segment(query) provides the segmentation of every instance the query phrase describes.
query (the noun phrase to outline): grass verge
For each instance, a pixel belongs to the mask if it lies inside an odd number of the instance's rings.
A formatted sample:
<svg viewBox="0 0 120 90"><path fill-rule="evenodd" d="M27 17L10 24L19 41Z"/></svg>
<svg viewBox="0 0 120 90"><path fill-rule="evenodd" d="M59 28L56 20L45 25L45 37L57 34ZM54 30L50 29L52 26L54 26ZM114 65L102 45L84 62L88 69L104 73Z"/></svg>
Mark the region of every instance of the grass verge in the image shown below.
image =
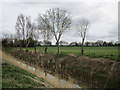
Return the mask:
<svg viewBox="0 0 120 90"><path fill-rule="evenodd" d="M39 83L35 81L36 79L36 76L22 69L20 69L20 68L15 66L11 64L6 62L7 61L3 61L2 66L2 88L43 88L46 86L44 84L40 83ZM36 80L38 80L41 82L45 82L45 80L41 78L40 78Z"/></svg>

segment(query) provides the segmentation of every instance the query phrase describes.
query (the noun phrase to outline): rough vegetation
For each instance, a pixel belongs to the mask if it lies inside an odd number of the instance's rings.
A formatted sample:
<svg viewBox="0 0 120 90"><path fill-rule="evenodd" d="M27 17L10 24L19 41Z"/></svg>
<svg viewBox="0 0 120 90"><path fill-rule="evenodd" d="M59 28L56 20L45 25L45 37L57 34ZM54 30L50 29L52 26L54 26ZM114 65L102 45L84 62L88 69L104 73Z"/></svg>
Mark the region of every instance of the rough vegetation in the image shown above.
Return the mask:
<svg viewBox="0 0 120 90"><path fill-rule="evenodd" d="M47 71L51 71L47 73L49 73L54 74L52 75L57 74L62 78L66 79L66 81L69 77L74 78L74 83L81 84L81 82L87 84L87 86L94 87L105 87L114 88L118 88L120 83L120 62L119 62L108 60L101 58L94 58L94 59L86 57L77 57L71 54L67 55L69 56L61 57L57 56L59 55L52 54L46 53L48 54L44 54L37 52L35 53L31 51L27 52L24 50L16 50L11 52L11 54L15 57L23 61L27 62L32 65L43 68L44 69Z"/></svg>

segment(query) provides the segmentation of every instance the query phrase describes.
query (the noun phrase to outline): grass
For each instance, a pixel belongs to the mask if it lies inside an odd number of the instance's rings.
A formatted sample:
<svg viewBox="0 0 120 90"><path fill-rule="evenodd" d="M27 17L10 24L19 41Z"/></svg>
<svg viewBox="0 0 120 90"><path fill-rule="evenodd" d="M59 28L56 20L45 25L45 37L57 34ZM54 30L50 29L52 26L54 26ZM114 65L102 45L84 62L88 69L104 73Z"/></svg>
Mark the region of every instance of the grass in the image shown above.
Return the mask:
<svg viewBox="0 0 120 90"><path fill-rule="evenodd" d="M108 46L104 47L103 46L99 47L84 47L84 55L87 56L95 58L104 58L114 60L119 61L120 56L119 58L118 55L118 51L119 51L117 46ZM73 54L77 56L77 57L80 56L81 56L81 47L60 47L60 55L58 56L62 57L65 56L69 54ZM48 53L57 53L57 47L48 47ZM38 46L37 49L37 51L39 51L44 53L44 47L42 47ZM28 47L29 50L34 50L34 47ZM6 52L9 52L10 49L7 49ZM11 49L15 49L17 48L13 48ZM24 47L23 49L25 49Z"/></svg>
<svg viewBox="0 0 120 90"><path fill-rule="evenodd" d="M34 81L35 80L32 80L36 78L36 76L26 71L15 66L4 61L2 64L2 88L33 88L42 87L46 87L42 84ZM41 78L37 79L42 82L45 80ZM32 79L30 78L34 78Z"/></svg>
<svg viewBox="0 0 120 90"><path fill-rule="evenodd" d="M94 58L95 56L95 58L100 57L109 59L114 60L118 60L118 47L116 46L110 46L106 47L84 47L84 54L85 56L89 56ZM60 47L60 51L61 55L60 53L61 56L65 56L69 54L73 54L77 56L81 56L81 52L80 54L81 50L81 47ZM48 50L49 53L57 53L57 47L49 47ZM37 50L41 52L44 52L44 47L37 47ZM27 48L30 50L34 50L34 48Z"/></svg>

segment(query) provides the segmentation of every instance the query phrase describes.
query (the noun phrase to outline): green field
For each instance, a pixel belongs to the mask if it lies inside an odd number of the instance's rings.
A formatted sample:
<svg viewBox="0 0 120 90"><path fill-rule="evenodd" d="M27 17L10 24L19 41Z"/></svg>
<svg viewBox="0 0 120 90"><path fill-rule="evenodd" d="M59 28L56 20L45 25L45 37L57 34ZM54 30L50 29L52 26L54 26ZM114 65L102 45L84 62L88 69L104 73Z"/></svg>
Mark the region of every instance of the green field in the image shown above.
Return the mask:
<svg viewBox="0 0 120 90"><path fill-rule="evenodd" d="M101 57L113 60L118 60L118 47L117 46L114 46L110 47L84 47L84 54L85 56L96 57ZM61 56L65 56L69 54L73 54L77 56L81 56L80 51L81 53L81 47L60 47L60 54ZM57 53L57 47L48 47L48 52L51 53ZM44 47L37 47L37 51L43 52L44 54ZM34 48L27 48L30 50L34 50Z"/></svg>
<svg viewBox="0 0 120 90"><path fill-rule="evenodd" d="M22 69L21 69L18 67L6 62L7 61L3 61L2 66L2 86L3 90L5 88L39 88L37 87L41 88L45 88L44 84L40 83L41 82L46 82L43 78L39 78L32 74Z"/></svg>
<svg viewBox="0 0 120 90"><path fill-rule="evenodd" d="M84 55L87 56L94 58L104 58L112 60L120 61L120 55L118 51L119 51L117 46L112 46L104 47L100 46L102 47L84 47ZM81 47L60 47L60 55L58 56L62 57L65 56L69 54L73 54L77 56L77 57L81 56ZM57 47L48 47L48 53L57 53ZM37 47L37 51L44 53L44 47L39 47L41 46ZM19 49L19 48L20 47L16 48L2 49L8 52L12 49L12 50ZM34 47L28 47L28 50L30 50L34 51ZM24 48L23 48L24 50L26 49Z"/></svg>

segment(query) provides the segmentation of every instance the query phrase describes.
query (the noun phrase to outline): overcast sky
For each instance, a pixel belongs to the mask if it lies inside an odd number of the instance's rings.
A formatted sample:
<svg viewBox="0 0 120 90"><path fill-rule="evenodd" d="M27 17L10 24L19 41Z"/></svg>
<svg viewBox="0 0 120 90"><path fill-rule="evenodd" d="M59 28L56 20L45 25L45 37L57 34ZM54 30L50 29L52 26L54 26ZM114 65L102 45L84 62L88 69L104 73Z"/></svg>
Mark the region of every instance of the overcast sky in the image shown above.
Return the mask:
<svg viewBox="0 0 120 90"><path fill-rule="evenodd" d="M118 39L118 4L116 1L112 0L112 2L96 2L93 0L90 3L89 1L83 2L72 2L69 0L66 2L62 0L60 1L62 2L47 2L46 0L43 2L22 2L18 2L18 0L12 0L15 2L1 2L0 4L1 8L0 21L3 21L1 22L0 23L0 33L15 33L15 24L18 14L22 13L23 14L27 16L31 16L32 20L36 20L38 16L38 14L42 14L43 13L47 10L53 8L58 8L66 10L72 15L72 19L75 24L80 18L87 18L90 22L90 27L88 30L87 34L86 41L95 41L100 40L111 41L117 41ZM64 34L61 39L62 40L69 42L75 41L80 42L81 40L81 39L74 28L72 28L72 29ZM54 37L52 41L55 42Z"/></svg>

